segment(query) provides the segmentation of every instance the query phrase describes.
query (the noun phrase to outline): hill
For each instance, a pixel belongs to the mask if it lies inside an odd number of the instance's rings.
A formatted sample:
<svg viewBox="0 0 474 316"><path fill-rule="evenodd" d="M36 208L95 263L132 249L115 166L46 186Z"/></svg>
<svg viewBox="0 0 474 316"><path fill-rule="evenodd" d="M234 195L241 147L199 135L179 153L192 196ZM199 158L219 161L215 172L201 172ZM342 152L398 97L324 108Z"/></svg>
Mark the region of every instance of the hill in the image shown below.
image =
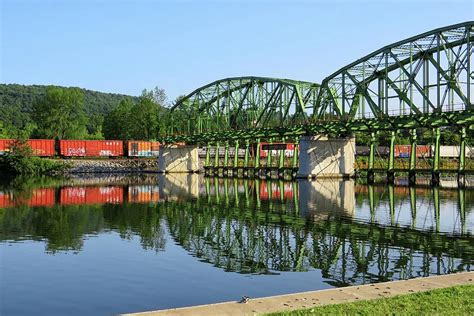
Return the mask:
<svg viewBox="0 0 474 316"><path fill-rule="evenodd" d="M13 130L24 129L31 121L31 114L34 103L46 94L46 89L51 86L41 85L0 84L0 122L4 128L3 136L8 136ZM102 118L116 107L121 100L128 98L134 101L138 101L138 97L131 96L120 94L106 93L80 88L84 93L84 108L89 121L88 128L92 133L96 126L101 125Z"/></svg>

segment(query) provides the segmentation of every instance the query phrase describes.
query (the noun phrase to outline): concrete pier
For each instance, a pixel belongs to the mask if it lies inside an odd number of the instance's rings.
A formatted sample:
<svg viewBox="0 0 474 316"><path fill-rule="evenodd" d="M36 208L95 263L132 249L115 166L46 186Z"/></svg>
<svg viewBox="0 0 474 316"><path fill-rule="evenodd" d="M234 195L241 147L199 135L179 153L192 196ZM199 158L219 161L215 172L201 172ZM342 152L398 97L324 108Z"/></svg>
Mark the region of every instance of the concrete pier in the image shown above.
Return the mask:
<svg viewBox="0 0 474 316"><path fill-rule="evenodd" d="M299 168L296 178L341 178L352 177L354 174L355 150L355 138L329 138L325 136L319 135L317 136L310 136L302 137L300 141Z"/></svg>
<svg viewBox="0 0 474 316"><path fill-rule="evenodd" d="M190 173L199 171L199 164L198 147L196 146L165 145L160 147L158 161L158 172L165 173Z"/></svg>

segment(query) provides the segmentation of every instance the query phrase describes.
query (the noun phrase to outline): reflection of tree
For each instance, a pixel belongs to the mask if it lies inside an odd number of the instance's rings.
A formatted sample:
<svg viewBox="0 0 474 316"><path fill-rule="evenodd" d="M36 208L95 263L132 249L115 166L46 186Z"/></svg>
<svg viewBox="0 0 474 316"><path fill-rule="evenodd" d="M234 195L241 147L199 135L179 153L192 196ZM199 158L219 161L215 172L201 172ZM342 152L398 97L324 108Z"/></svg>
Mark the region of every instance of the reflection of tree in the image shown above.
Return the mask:
<svg viewBox="0 0 474 316"><path fill-rule="evenodd" d="M105 205L102 207L103 215L107 228L115 229L119 232L122 238L130 239L135 235L140 237L141 244L144 249L153 249L157 251L165 250L166 241L164 223L161 213L157 211L156 207L153 205L139 204L124 204L122 205Z"/></svg>
<svg viewBox="0 0 474 316"><path fill-rule="evenodd" d="M82 250L83 238L84 234L96 232L103 227L103 217L97 207L70 206L68 207L58 205L53 207L44 207L30 208L26 206L5 210L3 217L0 222L0 240L20 240L27 236L32 239L37 240L47 240L46 250L53 253L58 251L67 250Z"/></svg>
<svg viewBox="0 0 474 316"><path fill-rule="evenodd" d="M25 206L3 210L3 214L0 218L0 240L22 240L27 235L29 239L38 240L45 240L47 245L47 251L53 253L58 251L73 250L77 251L82 250L84 235L95 234L106 229L115 229L120 232L121 237L129 239L136 235L140 237L141 243L144 249L154 249L158 251L163 250L166 242L163 222L155 207L150 205L135 205L127 204L122 206L110 205L67 206L41 207L30 208Z"/></svg>

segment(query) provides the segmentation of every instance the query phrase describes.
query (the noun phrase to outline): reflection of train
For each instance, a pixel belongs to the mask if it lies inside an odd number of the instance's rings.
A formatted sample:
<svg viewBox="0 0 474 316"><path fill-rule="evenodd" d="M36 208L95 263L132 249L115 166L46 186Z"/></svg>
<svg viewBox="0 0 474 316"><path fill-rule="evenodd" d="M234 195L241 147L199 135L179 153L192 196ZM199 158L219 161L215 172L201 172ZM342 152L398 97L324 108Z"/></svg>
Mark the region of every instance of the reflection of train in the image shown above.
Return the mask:
<svg viewBox="0 0 474 316"><path fill-rule="evenodd" d="M58 141L46 139L31 139L26 142L32 149L33 155L43 157L51 157L55 156L68 157L158 157L160 144L161 143L152 141L127 141L125 142L117 140L60 140ZM12 139L0 139L0 154L4 154L9 151L16 141Z"/></svg>
<svg viewBox="0 0 474 316"><path fill-rule="evenodd" d="M117 186L69 186L60 188L58 194L56 194L56 188L44 188L34 189L28 197L16 196L9 192L4 192L0 191L0 208L16 207L21 205L34 206L52 206L56 204L65 205L83 205L106 204L121 204L125 201L132 203L154 203L160 201L159 188L155 185L135 185L127 187Z"/></svg>
<svg viewBox="0 0 474 316"><path fill-rule="evenodd" d="M295 194L293 184L292 182L284 182L281 187L278 182L261 182L260 185L259 192L261 200L279 200L283 197L284 200L292 199Z"/></svg>

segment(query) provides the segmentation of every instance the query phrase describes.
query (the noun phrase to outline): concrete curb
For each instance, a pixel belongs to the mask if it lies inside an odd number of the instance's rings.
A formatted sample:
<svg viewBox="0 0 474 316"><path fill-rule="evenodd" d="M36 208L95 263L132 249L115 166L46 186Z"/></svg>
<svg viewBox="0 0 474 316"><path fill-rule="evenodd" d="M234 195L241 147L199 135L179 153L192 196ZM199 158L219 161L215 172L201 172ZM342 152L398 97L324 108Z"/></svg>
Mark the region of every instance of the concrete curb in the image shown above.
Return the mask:
<svg viewBox="0 0 474 316"><path fill-rule="evenodd" d="M381 283L330 289L326 290L314 291L252 299L246 304L235 302L228 302L187 307L154 311L129 314L128 315L142 316L167 315L251 315L268 313L282 311L288 311L334 304L353 302L388 297L392 297L398 295L409 294L459 285L474 284L474 272L464 272L462 273L411 279L407 280L393 281Z"/></svg>

